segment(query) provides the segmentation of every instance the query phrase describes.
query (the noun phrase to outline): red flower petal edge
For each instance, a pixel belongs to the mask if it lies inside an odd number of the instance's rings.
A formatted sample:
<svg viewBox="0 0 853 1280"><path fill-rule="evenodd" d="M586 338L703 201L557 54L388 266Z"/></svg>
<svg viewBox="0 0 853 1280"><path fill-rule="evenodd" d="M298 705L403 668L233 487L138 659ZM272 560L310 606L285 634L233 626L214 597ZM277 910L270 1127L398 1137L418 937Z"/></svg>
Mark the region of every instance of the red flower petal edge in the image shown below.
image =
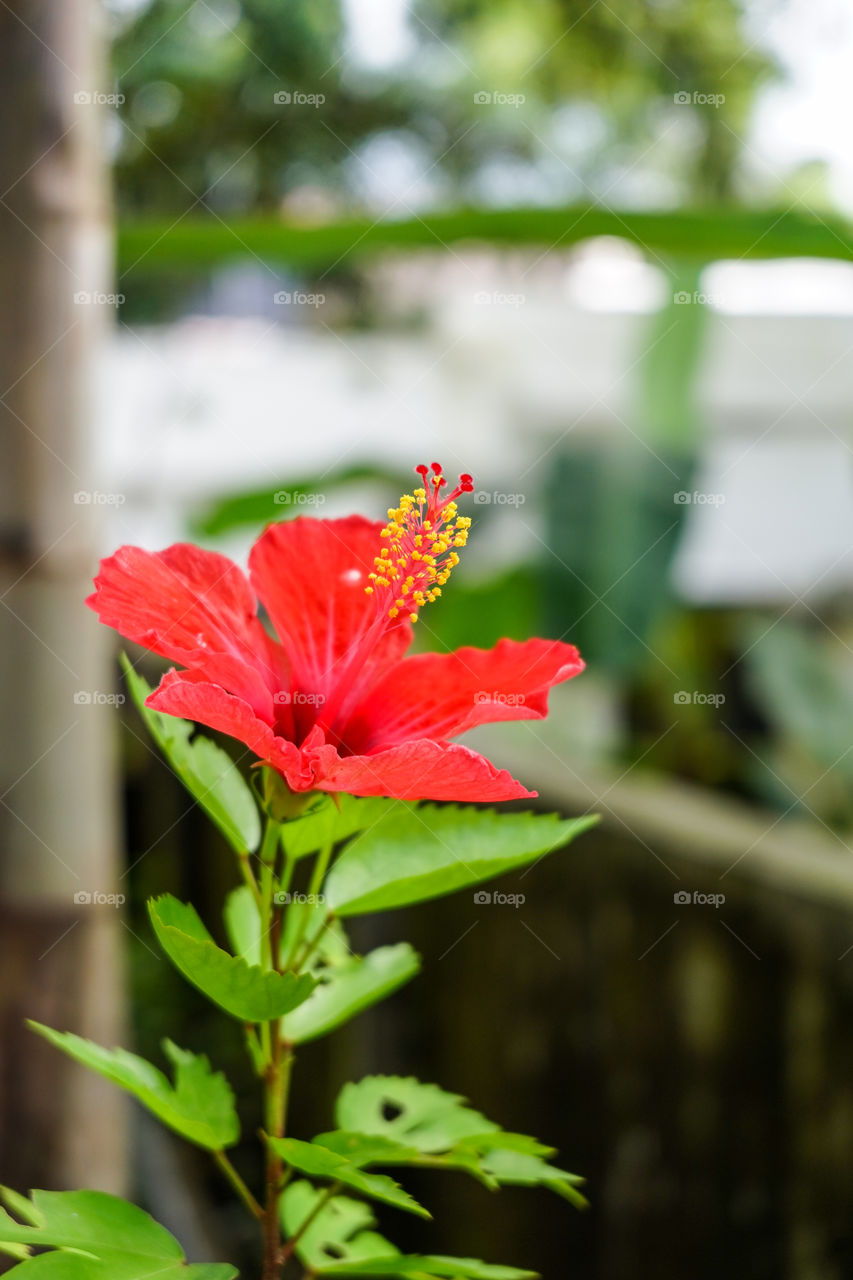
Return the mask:
<svg viewBox="0 0 853 1280"><path fill-rule="evenodd" d="M276 769L294 792L314 790L406 799L500 801L536 795L476 752L449 739L483 722L545 717L549 688L583 671L584 664L574 646L553 640L501 641L491 650L463 647L451 653L405 656L420 608L440 595L465 543L470 521L458 514L456 499L473 488L469 475L448 495L440 466L417 468L424 485L390 511L388 526L355 516L333 521L304 517L268 527L253 545L248 578L226 557L183 543L157 553L125 546L103 562L88 603L106 625L184 668L169 671L147 701L153 709L190 719L236 738L258 759ZM269 635L258 615L259 599L278 637Z"/></svg>

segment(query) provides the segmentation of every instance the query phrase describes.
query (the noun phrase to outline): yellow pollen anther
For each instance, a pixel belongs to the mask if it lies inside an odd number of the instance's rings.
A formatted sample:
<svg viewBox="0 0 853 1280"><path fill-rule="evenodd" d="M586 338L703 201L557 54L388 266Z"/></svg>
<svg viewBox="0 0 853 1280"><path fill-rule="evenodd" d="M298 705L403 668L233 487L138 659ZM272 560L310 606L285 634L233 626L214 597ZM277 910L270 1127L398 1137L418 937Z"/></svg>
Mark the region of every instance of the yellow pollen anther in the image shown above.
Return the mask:
<svg viewBox="0 0 853 1280"><path fill-rule="evenodd" d="M464 477L457 488L442 502L441 491L445 483L442 473L426 474L426 468L420 468L425 484L410 494L401 495L398 507L388 507L388 523L379 536L386 541L374 559L374 571L368 575L371 585L364 587L368 594L386 593L388 616L393 619L406 612L413 623L417 618L419 609L437 599L459 559L456 549L465 546L471 519L459 515L455 497L472 490L470 477Z"/></svg>

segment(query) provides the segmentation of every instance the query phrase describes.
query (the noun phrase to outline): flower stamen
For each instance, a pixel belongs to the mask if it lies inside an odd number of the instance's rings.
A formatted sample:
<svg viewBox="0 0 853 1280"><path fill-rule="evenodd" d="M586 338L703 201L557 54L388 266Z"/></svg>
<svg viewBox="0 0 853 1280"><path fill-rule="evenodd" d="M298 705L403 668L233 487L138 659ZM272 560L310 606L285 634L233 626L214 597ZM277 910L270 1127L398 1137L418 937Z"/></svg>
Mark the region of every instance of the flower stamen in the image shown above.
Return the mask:
<svg viewBox="0 0 853 1280"><path fill-rule="evenodd" d="M368 594L381 593L389 617L393 619L405 612L414 623L420 609L437 598L459 560L458 550L466 545L471 519L459 515L455 499L474 490L471 475L462 474L456 487L444 498L440 492L448 485L439 464L434 462L431 470L423 464L414 469L422 480L422 486L401 497L399 506L388 510L389 522L379 535L386 542L375 559L375 571L369 574L370 584L364 588Z"/></svg>

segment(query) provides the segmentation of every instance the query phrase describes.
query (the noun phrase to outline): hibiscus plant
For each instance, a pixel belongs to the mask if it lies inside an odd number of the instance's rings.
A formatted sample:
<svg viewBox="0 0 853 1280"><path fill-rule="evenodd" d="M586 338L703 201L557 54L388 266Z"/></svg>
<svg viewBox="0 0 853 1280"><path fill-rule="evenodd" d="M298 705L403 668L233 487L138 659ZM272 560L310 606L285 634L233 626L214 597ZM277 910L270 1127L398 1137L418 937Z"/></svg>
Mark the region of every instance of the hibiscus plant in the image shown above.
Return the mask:
<svg viewBox="0 0 853 1280"><path fill-rule="evenodd" d="M355 955L345 932L348 918L429 900L533 862L565 845L594 821L517 810L505 813L458 802L501 802L537 795L453 737L479 723L544 717L549 688L584 668L575 647L554 640L501 641L495 648L406 656L419 610L439 596L467 539L470 520L458 512L457 500L473 489L467 474L451 492L435 463L418 469L422 484L379 524L359 517L331 520L302 517L267 527L253 547L247 576L224 556L182 543L157 554L126 546L102 563L89 603L106 625L174 664L153 692L125 658L127 683L151 734L184 785L234 849L239 880L223 906L228 949L217 944L193 906L165 893L147 904L154 933L169 960L204 996L242 1025L248 1054L265 1098L259 1177L251 1187L228 1157L241 1131L231 1087L206 1058L164 1041L170 1074L126 1049L107 1049L67 1032L31 1024L49 1042L129 1092L174 1132L208 1152L258 1225L261 1276L450 1278L522 1280L533 1272L438 1254L405 1255L375 1229L373 1203L429 1219L430 1214L384 1170L462 1170L490 1188L541 1185L582 1206L577 1177L550 1163L554 1151L531 1137L504 1131L453 1093L413 1078L371 1076L341 1089L329 1130L309 1140L287 1127L289 1085L299 1046L329 1033L411 980L420 958L406 941ZM20 1260L11 1273L25 1280L227 1279L238 1274L230 1264L188 1264L176 1239L134 1204L96 1191L17 1193L6 1189L0 1214L0 1249ZM199 723L242 742L251 761L251 787L228 753L194 729ZM276 635L260 620L259 600Z"/></svg>

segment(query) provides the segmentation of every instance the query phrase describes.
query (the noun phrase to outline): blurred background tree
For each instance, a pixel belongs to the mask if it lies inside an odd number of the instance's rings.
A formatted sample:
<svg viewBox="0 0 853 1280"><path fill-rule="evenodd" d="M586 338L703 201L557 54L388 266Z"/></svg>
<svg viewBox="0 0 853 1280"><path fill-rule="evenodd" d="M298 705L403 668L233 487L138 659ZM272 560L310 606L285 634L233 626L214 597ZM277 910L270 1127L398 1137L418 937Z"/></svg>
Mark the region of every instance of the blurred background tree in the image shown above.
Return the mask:
<svg viewBox="0 0 853 1280"><path fill-rule="evenodd" d="M741 137L756 90L775 70L768 56L750 46L737 0L624 0L588 5L582 0L418 1L408 17L409 50L389 66L370 66L349 55L346 12L332 0L156 0L130 11L114 0L114 75L123 96L115 163L119 208L127 212L210 211L220 215L275 210L290 198L295 212L326 212L376 197L355 159L363 158L379 183L386 163L413 156L422 175L406 193L398 212L414 205L551 203L606 198L635 207L732 199L738 194L737 171ZM524 94L524 113L507 104L476 102L479 93ZM322 112L307 104L276 102L281 92L325 95Z"/></svg>

